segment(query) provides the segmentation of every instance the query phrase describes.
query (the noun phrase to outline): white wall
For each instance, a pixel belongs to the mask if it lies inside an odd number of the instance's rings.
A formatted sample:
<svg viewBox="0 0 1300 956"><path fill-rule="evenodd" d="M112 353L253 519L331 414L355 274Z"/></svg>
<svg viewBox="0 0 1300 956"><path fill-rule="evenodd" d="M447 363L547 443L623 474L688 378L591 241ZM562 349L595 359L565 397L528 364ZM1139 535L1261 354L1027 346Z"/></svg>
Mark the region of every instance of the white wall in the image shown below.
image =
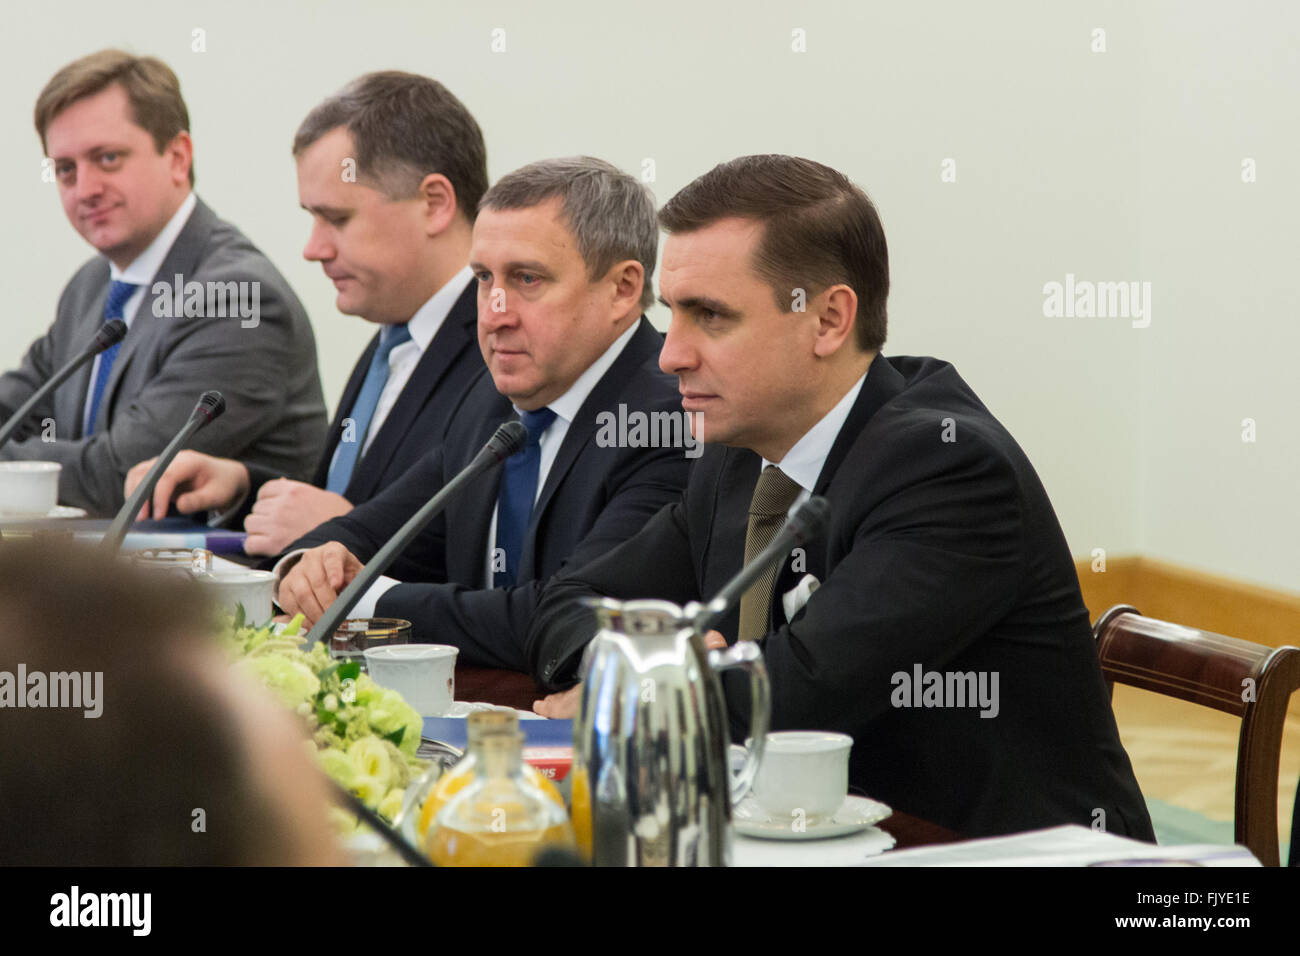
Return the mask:
<svg viewBox="0 0 1300 956"><path fill-rule="evenodd" d="M1300 7L1284 3L1252 3L1218 10L1215 16L1188 16L1183 4L1166 2L1143 7L1144 59L1141 116L1141 273L1152 282L1157 314L1150 328L1140 332L1143 369L1139 498L1143 514L1140 537L1145 552L1206 570L1300 591L1300 426L1300 376L1295 363L1300 350L1300 222L1300 57ZM1256 160L1256 182L1242 182L1242 163L1247 157ZM1255 420L1256 441L1243 443L1243 419Z"/></svg>
<svg viewBox="0 0 1300 956"><path fill-rule="evenodd" d="M330 285L300 254L309 221L297 205L289 142L309 107L362 71L398 67L438 77L469 106L486 132L492 178L539 157L590 152L636 173L652 158L660 202L716 162L749 152L792 152L845 170L877 200L890 242L893 284L889 351L949 358L1025 447L1049 490L1075 554L1149 552L1272 584L1293 587L1297 457L1288 344L1295 344L1294 233L1297 67L1284 65L1300 16L1292 6L1248 7L1250 20L1207 3L1129 4L810 3L495 3L305 2L198 4L74 1L54 7L22 6L9 13L0 117L13 145L0 156L4 181L15 184L3 246L9 294L0 365L9 367L49 321L61 285L89 250L62 217L53 185L42 184L30 108L51 72L75 57L110 44L160 56L177 69L192 114L200 195L262 247L288 276L314 318L328 402L334 403L369 329L334 310ZM1135 330L1127 319L1045 318L1042 286L1067 274L1096 281L1153 281L1152 327ZM1259 157L1260 183L1242 186L1237 170L1242 155ZM1249 415L1259 420L1259 442L1242 447L1239 422ZM940 182L943 159L956 160L957 182ZM206 30L206 53L191 52L193 29ZM493 28L505 29L505 53L491 52ZM1106 53L1091 52L1097 27L1106 30ZM795 29L806 31L806 53L791 50Z"/></svg>

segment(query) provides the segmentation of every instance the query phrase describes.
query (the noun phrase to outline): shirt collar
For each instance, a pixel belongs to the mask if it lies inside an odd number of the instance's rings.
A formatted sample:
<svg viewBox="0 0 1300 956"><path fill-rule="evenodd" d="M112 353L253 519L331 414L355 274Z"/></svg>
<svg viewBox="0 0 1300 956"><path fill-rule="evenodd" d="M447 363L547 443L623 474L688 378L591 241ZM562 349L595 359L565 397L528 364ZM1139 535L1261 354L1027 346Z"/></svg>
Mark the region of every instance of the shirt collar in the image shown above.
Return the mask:
<svg viewBox="0 0 1300 956"><path fill-rule="evenodd" d="M547 406L565 421L566 425L571 424L592 390L629 343L639 327L639 318L613 342L575 381L571 388Z"/></svg>
<svg viewBox="0 0 1300 956"><path fill-rule="evenodd" d="M146 286L154 279L176 239L196 206L198 200L192 189L168 222L144 251L124 269L120 269L110 261L110 278L114 281L125 281L140 286Z"/></svg>
<svg viewBox="0 0 1300 956"><path fill-rule="evenodd" d="M773 462L763 459L762 468L776 463L785 475L809 492L813 490L827 458L859 394L866 377L865 372L832 409L795 443L780 462Z"/></svg>
<svg viewBox="0 0 1300 956"><path fill-rule="evenodd" d="M436 335L473 276L472 270L466 265L417 310L407 324L412 340L422 354Z"/></svg>

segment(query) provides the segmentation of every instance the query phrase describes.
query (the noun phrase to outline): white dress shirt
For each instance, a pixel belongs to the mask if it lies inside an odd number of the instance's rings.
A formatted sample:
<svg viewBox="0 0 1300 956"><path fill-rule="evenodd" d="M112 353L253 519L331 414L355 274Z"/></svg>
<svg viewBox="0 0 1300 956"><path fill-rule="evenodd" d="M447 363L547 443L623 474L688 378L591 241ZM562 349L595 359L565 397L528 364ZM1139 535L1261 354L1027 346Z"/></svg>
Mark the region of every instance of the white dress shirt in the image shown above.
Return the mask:
<svg viewBox="0 0 1300 956"><path fill-rule="evenodd" d="M633 338L639 325L638 319L623 333L580 375L566 392L546 406L556 413L556 417L539 439L540 456L537 487L534 502L538 500L570 425L595 386ZM402 582L382 575L365 592L349 614L353 617L362 618L374 617L378 600L392 587ZM497 510L494 506L484 555L486 580L491 585L493 578L493 558L496 547Z"/></svg>
<svg viewBox="0 0 1300 956"><path fill-rule="evenodd" d="M197 203L197 196L191 190L171 218L146 249L124 269L119 269L115 263L109 262L111 280L134 283L138 286L124 304L122 317L129 330L132 325L135 315L145 295ZM92 364L90 383L83 405L83 434L89 434L91 426L89 418L94 383L98 376L102 354L96 356ZM166 281L170 288L173 277L159 277L159 281Z"/></svg>
<svg viewBox="0 0 1300 956"><path fill-rule="evenodd" d="M412 339L393 348L388 357L389 375L376 406L366 433L358 461L363 457L394 407L425 351L444 323L451 309L474 276L468 264L433 295L406 323ZM339 454L340 446L335 447L334 458Z"/></svg>
<svg viewBox="0 0 1300 956"><path fill-rule="evenodd" d="M778 465L783 473L803 489L794 502L795 507L810 497L832 448L859 394L868 373L864 373L833 408L794 444L779 463L763 459L761 465L764 469L770 465Z"/></svg>

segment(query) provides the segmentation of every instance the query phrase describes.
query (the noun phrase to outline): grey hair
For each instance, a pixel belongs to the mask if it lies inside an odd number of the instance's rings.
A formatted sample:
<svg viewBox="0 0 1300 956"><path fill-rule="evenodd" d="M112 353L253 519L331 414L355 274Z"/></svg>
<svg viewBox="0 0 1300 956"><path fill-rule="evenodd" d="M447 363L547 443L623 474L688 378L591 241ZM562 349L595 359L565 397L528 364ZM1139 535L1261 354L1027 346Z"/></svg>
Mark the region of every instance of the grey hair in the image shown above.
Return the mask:
<svg viewBox="0 0 1300 956"><path fill-rule="evenodd" d="M484 194L477 209L498 211L530 208L556 197L562 198L563 217L574 238L592 281L601 277L618 262L633 258L644 267L644 281L640 304L645 311L655 300L652 282L658 247L658 227L653 193L643 183L609 163L593 157L581 156L536 161L504 176Z"/></svg>

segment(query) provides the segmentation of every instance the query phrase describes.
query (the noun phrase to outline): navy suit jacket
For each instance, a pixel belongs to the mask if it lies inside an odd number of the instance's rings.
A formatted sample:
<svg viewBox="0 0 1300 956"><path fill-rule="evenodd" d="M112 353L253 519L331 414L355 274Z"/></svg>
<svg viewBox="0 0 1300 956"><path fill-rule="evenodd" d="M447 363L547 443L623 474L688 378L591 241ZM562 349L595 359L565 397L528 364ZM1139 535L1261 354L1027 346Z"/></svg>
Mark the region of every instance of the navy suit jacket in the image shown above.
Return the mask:
<svg viewBox="0 0 1300 956"><path fill-rule="evenodd" d="M385 489L443 440L454 413L469 387L486 368L477 341L477 285L473 280L456 300L434 338L430 342L368 449L357 463L343 497L355 505L363 503ZM325 488L330 465L380 339L377 332L354 368L328 432L325 446L310 483ZM252 486L239 519L250 509L262 484L280 476L276 471L248 464Z"/></svg>
<svg viewBox="0 0 1300 956"><path fill-rule="evenodd" d="M647 414L681 413L676 380L657 369L663 338L643 317L632 339L594 387L568 429L534 507L522 546L518 587L494 590L486 577L488 537L502 473L499 468L471 486L421 533L387 573L404 582L389 590L377 604L376 614L412 621L415 641L450 644L461 648L461 662L525 671L522 643L543 582L567 566L580 566L634 535L664 505L680 497L692 464L682 447L605 447L599 438L601 412L618 415L620 406ZM476 455L502 421L516 417L510 402L498 393L486 370L467 394L441 448L426 456L383 493L344 516L321 525L290 547L290 551L337 540L366 563L414 512Z"/></svg>
<svg viewBox="0 0 1300 956"><path fill-rule="evenodd" d="M773 591L772 629L763 641L772 694L772 729L817 729L851 735L850 784L893 807L973 837L1068 823L1103 824L1109 831L1154 840L1151 823L1111 712L1072 558L1045 491L1023 451L949 364L933 359L876 357L813 490L831 503L830 528L783 564ZM682 500L662 510L628 543L552 582L539 604L525 648L530 665L547 686L564 688L576 680L581 653L595 630L590 615L575 599L600 593L622 599L654 597L681 603L710 598L741 568L748 510L762 460L750 450L708 445ZM971 705L921 706L900 691L920 666L921 673L984 675L988 689L997 675L996 711ZM741 737L750 725L747 681L724 679L734 736ZM788 622L780 599L806 573L821 585ZM733 609L718 628L734 641L739 614Z"/></svg>

